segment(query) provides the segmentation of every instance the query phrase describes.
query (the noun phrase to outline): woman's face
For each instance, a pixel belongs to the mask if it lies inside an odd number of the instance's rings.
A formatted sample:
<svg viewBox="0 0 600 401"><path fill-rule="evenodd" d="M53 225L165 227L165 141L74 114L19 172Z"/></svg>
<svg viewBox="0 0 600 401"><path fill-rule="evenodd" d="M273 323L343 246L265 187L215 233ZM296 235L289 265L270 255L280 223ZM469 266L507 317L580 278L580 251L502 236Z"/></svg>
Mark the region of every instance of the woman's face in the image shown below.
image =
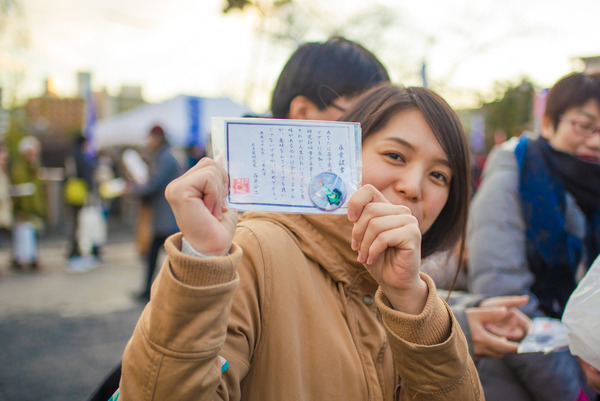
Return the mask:
<svg viewBox="0 0 600 401"><path fill-rule="evenodd" d="M600 131L592 132L595 129L600 130L600 104L595 100L590 100L582 106L568 109L561 117L556 129L550 121L544 120L542 127L542 136L546 138L554 149L566 153L573 155L587 162L596 163L600 163Z"/></svg>
<svg viewBox="0 0 600 401"><path fill-rule="evenodd" d="M420 111L413 109L396 113L383 128L373 133L364 140L362 145L363 183L375 186L391 203L407 206L418 220L420 228L423 234L431 227L446 203L453 174L446 156Z"/></svg>

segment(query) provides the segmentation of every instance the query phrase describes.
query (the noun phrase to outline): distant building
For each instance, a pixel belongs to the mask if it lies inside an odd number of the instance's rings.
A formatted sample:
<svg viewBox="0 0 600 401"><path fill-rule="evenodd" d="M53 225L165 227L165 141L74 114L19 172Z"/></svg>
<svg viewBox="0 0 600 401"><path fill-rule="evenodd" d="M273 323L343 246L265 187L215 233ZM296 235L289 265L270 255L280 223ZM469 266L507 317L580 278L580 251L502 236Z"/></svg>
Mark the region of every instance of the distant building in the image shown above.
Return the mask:
<svg viewBox="0 0 600 401"><path fill-rule="evenodd" d="M41 97L29 99L25 106L26 113L31 130L42 138L46 136L65 136L68 132L81 129L83 122L85 103L84 98L60 98L52 91L52 81L47 79L45 92Z"/></svg>
<svg viewBox="0 0 600 401"><path fill-rule="evenodd" d="M120 94L115 97L115 100L117 104L117 114L125 111L130 110L143 104L146 104L142 96L142 90L141 86L122 85L121 89Z"/></svg>
<svg viewBox="0 0 600 401"><path fill-rule="evenodd" d="M108 118L146 103L143 98L141 86L123 85L118 96L110 96L105 88L98 92L91 92L92 73L81 71L77 74L77 92L75 97L61 98L56 95L51 78L46 81L44 94L40 97L29 99L24 107L27 124L27 131L39 137L43 144L42 159L43 164L47 166L62 166L66 155L71 147L73 133L83 129L85 116L86 104L90 93L93 102L97 121ZM2 128L2 121L0 112L0 128Z"/></svg>
<svg viewBox="0 0 600 401"><path fill-rule="evenodd" d="M116 98L109 94L106 88L103 88L102 90L93 93L94 104L96 113L97 121L102 120L113 116L118 114L118 106Z"/></svg>
<svg viewBox="0 0 600 401"><path fill-rule="evenodd" d="M43 144L42 161L44 165L52 167L62 166L65 154L70 147L72 142L71 133L82 129L85 109L85 98L59 98L52 90L51 82L49 79L46 84L46 90L43 96L36 98L29 99L24 107L28 124L28 130L39 138Z"/></svg>
<svg viewBox="0 0 600 401"><path fill-rule="evenodd" d="M593 73L600 72L600 56L594 56L590 57L580 57L579 59L583 61L585 65L584 72L589 73Z"/></svg>
<svg viewBox="0 0 600 401"><path fill-rule="evenodd" d="M77 73L77 97L85 99L89 91L91 91L91 73L89 72L81 71Z"/></svg>

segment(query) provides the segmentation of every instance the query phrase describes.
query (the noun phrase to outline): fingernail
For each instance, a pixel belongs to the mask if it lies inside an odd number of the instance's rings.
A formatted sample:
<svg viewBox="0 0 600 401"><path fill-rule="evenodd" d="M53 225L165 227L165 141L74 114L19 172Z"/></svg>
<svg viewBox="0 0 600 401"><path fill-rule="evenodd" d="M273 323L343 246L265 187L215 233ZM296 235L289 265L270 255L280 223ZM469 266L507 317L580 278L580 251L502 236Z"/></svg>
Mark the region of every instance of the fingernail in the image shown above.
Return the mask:
<svg viewBox="0 0 600 401"><path fill-rule="evenodd" d="M351 245L352 250L358 250L358 245L356 240L352 238Z"/></svg>
<svg viewBox="0 0 600 401"><path fill-rule="evenodd" d="M348 217L350 221L354 221L356 220L356 216L354 212L350 211L348 213Z"/></svg>

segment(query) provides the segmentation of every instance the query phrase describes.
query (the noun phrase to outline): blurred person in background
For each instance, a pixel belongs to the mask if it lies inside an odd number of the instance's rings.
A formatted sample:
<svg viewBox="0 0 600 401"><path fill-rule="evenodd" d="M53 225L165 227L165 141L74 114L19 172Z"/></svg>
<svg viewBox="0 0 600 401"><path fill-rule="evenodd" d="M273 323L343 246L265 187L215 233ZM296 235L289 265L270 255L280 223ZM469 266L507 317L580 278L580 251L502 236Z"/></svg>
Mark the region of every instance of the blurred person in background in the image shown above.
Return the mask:
<svg viewBox="0 0 600 401"><path fill-rule="evenodd" d="M82 209L85 205L90 203L95 189L93 178L95 166L93 158L86 154L87 140L82 133L77 133L74 138L71 154L67 158L65 162L65 199L68 209L71 222L69 236L68 264L65 269L69 272L82 272L87 271L96 266L100 259L99 246L93 244L91 250L91 255L82 255L78 233L80 226L80 221L79 216Z"/></svg>
<svg viewBox="0 0 600 401"><path fill-rule="evenodd" d="M205 146L200 145L187 146L185 150L187 161L187 169L191 168L196 165L199 160L206 156Z"/></svg>
<svg viewBox="0 0 600 401"><path fill-rule="evenodd" d="M18 146L19 157L12 164L10 169L11 183L12 181L11 193L13 201L14 221L12 248L12 259L11 267L20 272L27 268L38 272L41 268L38 258L38 243L37 238L38 232L45 227L46 203L43 185L39 176L41 145L40 141L34 136L25 136L19 141Z"/></svg>
<svg viewBox="0 0 600 401"><path fill-rule="evenodd" d="M12 200L10 194L10 185L11 185L8 173L9 153L4 143L0 143L0 247L4 245L4 240L10 236L13 222L13 217ZM0 268L0 278L2 275L2 271Z"/></svg>
<svg viewBox="0 0 600 401"><path fill-rule="evenodd" d="M93 180L95 185L98 189L101 204L104 217L108 220L113 200L123 194L119 190L124 182L121 178L117 179L113 161L109 153L104 150L100 150L97 154Z"/></svg>
<svg viewBox="0 0 600 401"><path fill-rule="evenodd" d="M473 200L468 227L469 270L469 291L489 296L529 295L529 303L521 308L528 315L561 318L566 303L576 285L600 250L600 80L598 75L574 73L560 79L549 91L539 136L514 138L495 148L489 155L482 182ZM501 359L481 358L477 364L487 400L536 400L573 400L590 395L576 359L567 351L546 354L536 353L508 355Z"/></svg>
<svg viewBox="0 0 600 401"><path fill-rule="evenodd" d="M155 125L150 131L148 137L148 146L153 156L150 168L150 174L148 180L144 185L138 186L134 185L130 187L128 191L135 196L141 198L142 203L149 203L152 211L152 239L146 257L145 277L142 289L135 297L142 302L147 302L150 297L150 290L155 274L158 257L167 237L179 231L173 212L165 197L164 192L167 185L184 171L172 152L164 130L161 125Z"/></svg>
<svg viewBox="0 0 600 401"><path fill-rule="evenodd" d="M528 296L508 296L486 297L480 294L473 294L468 292L468 252L466 248L461 251L460 240L454 248L444 252L438 252L423 260L420 270L431 277L438 288L438 292L449 304L466 337L472 358L476 360L481 357L501 358L507 354L517 353L520 342L526 335L531 325L531 319L518 309L528 303Z"/></svg>

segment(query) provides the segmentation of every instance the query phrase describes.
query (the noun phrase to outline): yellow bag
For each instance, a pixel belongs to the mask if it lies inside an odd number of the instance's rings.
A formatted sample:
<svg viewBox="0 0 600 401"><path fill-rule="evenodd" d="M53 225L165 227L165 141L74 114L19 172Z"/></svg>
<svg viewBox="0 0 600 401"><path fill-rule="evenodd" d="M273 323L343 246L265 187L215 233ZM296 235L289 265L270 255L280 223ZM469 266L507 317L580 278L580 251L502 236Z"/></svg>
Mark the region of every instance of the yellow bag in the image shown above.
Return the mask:
<svg viewBox="0 0 600 401"><path fill-rule="evenodd" d="M71 205L78 206L82 206L86 203L88 195L88 187L86 182L84 179L73 177L71 177L66 180L64 191L64 194L66 202Z"/></svg>

